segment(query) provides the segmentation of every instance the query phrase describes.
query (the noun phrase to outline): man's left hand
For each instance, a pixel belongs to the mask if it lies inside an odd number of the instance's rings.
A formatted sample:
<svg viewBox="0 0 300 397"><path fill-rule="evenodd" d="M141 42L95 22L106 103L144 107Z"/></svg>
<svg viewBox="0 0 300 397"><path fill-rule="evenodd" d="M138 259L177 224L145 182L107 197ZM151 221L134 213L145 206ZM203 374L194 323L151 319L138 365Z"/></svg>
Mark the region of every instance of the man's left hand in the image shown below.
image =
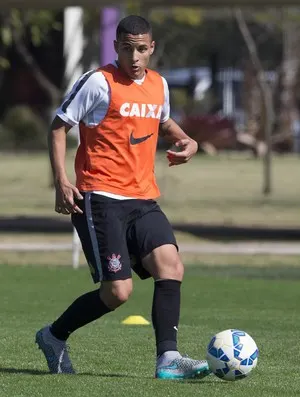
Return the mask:
<svg viewBox="0 0 300 397"><path fill-rule="evenodd" d="M167 157L169 161L169 165L170 167L176 165L178 165L186 163L194 156L198 149L198 145L197 142L191 139L184 139L177 141L175 145L177 147L182 150L176 152L171 150L167 150Z"/></svg>

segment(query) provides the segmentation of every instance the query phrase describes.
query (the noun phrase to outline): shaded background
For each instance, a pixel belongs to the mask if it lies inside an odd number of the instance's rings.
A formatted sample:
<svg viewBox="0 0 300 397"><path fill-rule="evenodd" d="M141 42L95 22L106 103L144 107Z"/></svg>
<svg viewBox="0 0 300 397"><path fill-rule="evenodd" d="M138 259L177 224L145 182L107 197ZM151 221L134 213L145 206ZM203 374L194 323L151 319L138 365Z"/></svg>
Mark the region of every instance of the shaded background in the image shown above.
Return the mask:
<svg viewBox="0 0 300 397"><path fill-rule="evenodd" d="M32 242L39 240L56 243L62 241L58 234L63 234L69 250L72 238L70 219L54 213L54 194L47 152L46 135L55 111L78 77L86 71L107 63L115 58L112 46L116 24L121 17L133 13L143 15L151 21L157 46L150 65L167 79L170 89L171 115L199 145L199 153L188 165L168 169L165 154L166 144L159 140L156 170L162 195L159 201L174 227L180 241L197 246L205 239L222 241L251 240L299 240L299 164L300 142L299 107L300 35L300 8L271 6L237 8L237 4L209 7L204 3L188 6L171 5L166 2L135 2L117 3L113 6L86 4L85 9L79 6L60 8L53 3L50 9L26 8L3 8L0 14L0 166L0 179L5 187L0 198L0 230L3 243ZM69 134L67 164L69 178L74 182L73 162L77 144L77 132L75 127Z"/></svg>

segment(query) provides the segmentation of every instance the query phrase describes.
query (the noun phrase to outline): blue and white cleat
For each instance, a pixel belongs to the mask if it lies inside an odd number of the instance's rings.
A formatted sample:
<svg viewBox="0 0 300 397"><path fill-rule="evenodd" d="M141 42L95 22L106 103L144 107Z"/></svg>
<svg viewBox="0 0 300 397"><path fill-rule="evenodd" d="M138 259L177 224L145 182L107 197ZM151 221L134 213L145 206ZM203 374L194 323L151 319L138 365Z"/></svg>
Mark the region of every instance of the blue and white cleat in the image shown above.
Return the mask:
<svg viewBox="0 0 300 397"><path fill-rule="evenodd" d="M49 370L51 374L76 374L71 363L68 353L68 347L65 341L59 340L52 335L50 331L50 327L46 326L37 332L35 341L37 344L39 349L43 352L47 362Z"/></svg>
<svg viewBox="0 0 300 397"><path fill-rule="evenodd" d="M201 379L210 374L211 372L209 368L208 364L206 360L194 360L186 356L182 356L173 360L167 365L158 366L156 369L155 378L164 379L189 379L194 378Z"/></svg>

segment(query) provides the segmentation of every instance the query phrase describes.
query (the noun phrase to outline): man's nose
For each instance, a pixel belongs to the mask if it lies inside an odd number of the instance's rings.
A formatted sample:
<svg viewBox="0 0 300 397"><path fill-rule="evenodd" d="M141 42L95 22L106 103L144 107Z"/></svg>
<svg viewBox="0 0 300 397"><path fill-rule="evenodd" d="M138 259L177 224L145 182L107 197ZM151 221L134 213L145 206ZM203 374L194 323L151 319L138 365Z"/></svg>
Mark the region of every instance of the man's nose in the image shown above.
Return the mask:
<svg viewBox="0 0 300 397"><path fill-rule="evenodd" d="M133 62L136 63L139 59L139 55L137 50L133 50L132 57Z"/></svg>

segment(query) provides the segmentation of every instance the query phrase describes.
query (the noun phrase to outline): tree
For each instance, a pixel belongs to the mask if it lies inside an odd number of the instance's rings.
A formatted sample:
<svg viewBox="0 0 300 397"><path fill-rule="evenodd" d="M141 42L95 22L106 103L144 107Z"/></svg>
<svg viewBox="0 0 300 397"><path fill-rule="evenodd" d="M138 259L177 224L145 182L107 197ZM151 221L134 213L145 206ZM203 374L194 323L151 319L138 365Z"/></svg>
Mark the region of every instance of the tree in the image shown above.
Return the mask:
<svg viewBox="0 0 300 397"><path fill-rule="evenodd" d="M272 139L272 135L274 123L274 111L272 89L267 81L265 72L258 54L257 47L245 20L242 10L238 8L235 13L237 21L239 27L248 49L250 58L256 72L257 80L263 100L264 110L266 115L264 128L265 132L266 152L264 158L264 177L263 192L266 196L271 193L271 161Z"/></svg>
<svg viewBox="0 0 300 397"><path fill-rule="evenodd" d="M293 131L296 123L300 119L299 110L297 103L297 87L299 79L300 67L300 59L299 55L300 49L300 10L293 8L286 8L282 10L282 23L283 45L283 53L281 86L280 101L280 113L278 123L279 124L277 140L288 139L292 140Z"/></svg>
<svg viewBox="0 0 300 397"><path fill-rule="evenodd" d="M46 10L31 11L33 10L21 11L16 9L6 10L0 12L0 36L2 43L2 53L0 56L0 69L4 70L10 67L10 61L7 55L9 49L13 47L24 63L29 69L41 88L45 91L53 109L59 102L62 95L61 89L55 86L41 68L32 54L30 47L32 45L36 47L40 46L48 40L50 30L54 29L59 30L63 27L57 20L57 12Z"/></svg>

